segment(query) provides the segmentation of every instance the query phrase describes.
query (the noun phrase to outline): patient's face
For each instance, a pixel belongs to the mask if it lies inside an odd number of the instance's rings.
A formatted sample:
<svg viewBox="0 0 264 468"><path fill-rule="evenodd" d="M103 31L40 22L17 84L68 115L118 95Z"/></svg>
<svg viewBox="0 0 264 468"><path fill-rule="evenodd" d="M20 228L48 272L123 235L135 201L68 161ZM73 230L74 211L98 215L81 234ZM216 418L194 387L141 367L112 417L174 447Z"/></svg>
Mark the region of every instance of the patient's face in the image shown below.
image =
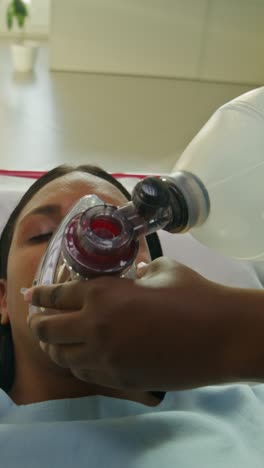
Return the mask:
<svg viewBox="0 0 264 468"><path fill-rule="evenodd" d="M18 357L45 363L49 361L49 365L54 365L46 354L42 352L36 339L27 325L26 320L28 308L20 292L21 287L31 287L39 263L48 243L50 237L67 212L82 195L95 194L108 203L115 205L122 205L128 201L116 187L97 177L85 173L75 172L52 181L36 193L21 213L16 225L8 259L6 308L2 315L2 322L11 322L15 352ZM145 240L142 240L137 261L149 261L149 255ZM37 209L46 205L52 205L57 208L41 214L32 213Z"/></svg>

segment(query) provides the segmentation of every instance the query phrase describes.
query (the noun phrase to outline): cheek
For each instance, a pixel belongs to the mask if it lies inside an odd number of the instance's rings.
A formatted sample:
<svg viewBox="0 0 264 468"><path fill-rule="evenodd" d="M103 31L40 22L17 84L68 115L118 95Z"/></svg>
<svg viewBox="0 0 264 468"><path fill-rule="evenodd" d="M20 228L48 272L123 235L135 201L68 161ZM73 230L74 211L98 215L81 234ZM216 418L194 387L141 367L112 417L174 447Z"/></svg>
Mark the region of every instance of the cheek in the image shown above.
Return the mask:
<svg viewBox="0 0 264 468"><path fill-rule="evenodd" d="M18 310L24 310L26 314L28 310L28 305L24 301L23 297L20 291L22 287L30 288L31 286L44 249L38 248L32 249L17 249L16 251L10 252L7 275L8 281L8 288L7 292L8 306L10 316Z"/></svg>
<svg viewBox="0 0 264 468"><path fill-rule="evenodd" d="M39 264L42 255L42 251L40 255L36 248L31 250L29 249L20 250L21 252L16 251L16 255L11 256L8 266L8 274L9 278L15 278L16 282L21 283L22 287L31 287L35 274L37 268Z"/></svg>

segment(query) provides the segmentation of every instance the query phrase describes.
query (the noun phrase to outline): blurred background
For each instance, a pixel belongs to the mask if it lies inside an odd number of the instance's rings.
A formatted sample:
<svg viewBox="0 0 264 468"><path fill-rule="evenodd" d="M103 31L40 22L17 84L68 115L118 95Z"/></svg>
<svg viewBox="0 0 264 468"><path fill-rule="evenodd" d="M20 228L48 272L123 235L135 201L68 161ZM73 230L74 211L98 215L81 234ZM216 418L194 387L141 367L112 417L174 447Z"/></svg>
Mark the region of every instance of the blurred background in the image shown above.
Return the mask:
<svg viewBox="0 0 264 468"><path fill-rule="evenodd" d="M46 170L65 162L98 164L111 172L162 173L169 172L186 146L218 107L241 94L264 84L264 0L28 0L24 2L28 13L22 26L21 11L12 11L12 1L0 0L0 168L14 170ZM30 46L36 57L32 70L19 70ZM13 25L7 24L7 12L13 17ZM14 53L21 53L15 58Z"/></svg>

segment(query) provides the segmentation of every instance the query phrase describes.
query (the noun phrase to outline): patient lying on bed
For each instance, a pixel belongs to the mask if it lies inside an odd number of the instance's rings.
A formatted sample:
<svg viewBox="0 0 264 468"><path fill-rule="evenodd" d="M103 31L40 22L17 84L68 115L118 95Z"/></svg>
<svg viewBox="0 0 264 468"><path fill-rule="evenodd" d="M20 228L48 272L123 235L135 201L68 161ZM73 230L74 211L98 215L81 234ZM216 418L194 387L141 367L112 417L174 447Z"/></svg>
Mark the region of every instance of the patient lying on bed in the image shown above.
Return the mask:
<svg viewBox="0 0 264 468"><path fill-rule="evenodd" d="M20 292L21 287L30 287L39 262L53 232L71 206L81 197L87 194L96 194L106 202L116 205L126 203L128 194L122 186L103 171L89 166L75 170L63 168L56 169L37 181L28 191L11 216L3 232L0 245L1 302L0 353L0 450L2 467L73 467L152 467L234 467L263 466L263 442L261 434L264 428L264 390L262 385L251 387L244 385L214 387L182 392L167 393L164 398L159 393L126 391L105 388L78 380L69 370L57 366L41 349L26 323L27 307ZM137 261L149 261L151 257L145 240L141 242ZM152 258L160 254L152 251ZM152 238L157 249L159 243Z"/></svg>

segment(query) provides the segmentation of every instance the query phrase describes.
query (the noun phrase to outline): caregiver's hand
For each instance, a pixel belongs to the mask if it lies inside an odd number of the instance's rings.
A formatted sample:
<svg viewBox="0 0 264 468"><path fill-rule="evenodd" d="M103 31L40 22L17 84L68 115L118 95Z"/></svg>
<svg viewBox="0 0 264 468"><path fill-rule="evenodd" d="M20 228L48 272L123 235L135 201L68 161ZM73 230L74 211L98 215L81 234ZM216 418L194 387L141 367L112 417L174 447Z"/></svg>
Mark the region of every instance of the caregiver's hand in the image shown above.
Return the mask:
<svg viewBox="0 0 264 468"><path fill-rule="evenodd" d="M85 381L116 388L144 390L174 390L230 381L244 378L244 368L241 362L245 356L249 359L250 353L246 348L254 338L251 332L252 325L241 311L241 304L246 303L245 298L241 300L241 290L229 288L212 283L188 268L173 261L160 259L153 262L139 273L142 279L135 281L113 278L101 278L89 281L76 281L58 285L33 288L27 295L27 300L33 304L47 309L29 317L28 323L36 337L41 341L41 346L58 365L69 368L76 377ZM263 331L259 339L263 340ZM239 312L242 318L239 323Z"/></svg>

